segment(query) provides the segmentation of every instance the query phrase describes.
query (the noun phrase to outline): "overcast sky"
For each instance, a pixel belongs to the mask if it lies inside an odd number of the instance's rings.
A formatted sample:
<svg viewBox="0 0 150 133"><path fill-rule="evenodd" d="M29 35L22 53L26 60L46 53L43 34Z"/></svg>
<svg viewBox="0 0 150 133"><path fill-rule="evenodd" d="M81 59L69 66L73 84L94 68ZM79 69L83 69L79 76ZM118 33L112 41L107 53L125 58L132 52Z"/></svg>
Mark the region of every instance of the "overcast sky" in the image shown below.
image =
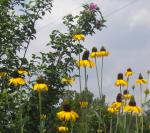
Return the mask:
<svg viewBox="0 0 150 133"><path fill-rule="evenodd" d="M64 27L62 23L61 18L69 13L76 14L82 9L81 4L88 3L92 2L97 3L101 10L105 19L107 20L106 24L107 28L105 28L101 31L96 32L95 36L88 36L85 41L84 45L90 50L94 45L99 49L103 44L110 53L110 56L104 59L104 92L108 98L107 101L114 101L117 93L120 92L118 88L114 87L114 83L119 72L124 72L130 66L135 73L136 74L132 77L134 82L140 72L146 77L146 71L150 69L150 63L149 59L150 55L150 0L90 0L54 0L53 6L52 13L45 16L42 21L40 21L36 24L37 30L37 39L31 42L27 56L30 57L32 53L36 54L41 51L47 51L45 44L49 42L48 37L52 30L57 29L63 31ZM96 78L95 69L88 69L89 78L88 85L90 90L97 96L98 92ZM140 98L139 97L139 88L137 87L136 99ZM73 88L78 90L78 81L73 87ZM135 84L133 81L131 85Z"/></svg>

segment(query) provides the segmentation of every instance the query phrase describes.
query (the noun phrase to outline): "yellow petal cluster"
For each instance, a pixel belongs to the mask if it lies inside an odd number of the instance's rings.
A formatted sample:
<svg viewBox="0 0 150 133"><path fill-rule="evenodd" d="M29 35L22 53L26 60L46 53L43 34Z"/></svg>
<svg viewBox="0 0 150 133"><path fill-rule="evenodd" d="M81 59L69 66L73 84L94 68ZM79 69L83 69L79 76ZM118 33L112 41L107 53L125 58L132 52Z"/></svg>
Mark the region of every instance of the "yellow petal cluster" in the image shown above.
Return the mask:
<svg viewBox="0 0 150 133"><path fill-rule="evenodd" d="M74 40L78 41L85 40L85 35L83 34L75 34L73 37Z"/></svg>
<svg viewBox="0 0 150 133"><path fill-rule="evenodd" d="M125 74L126 77L129 77L133 75L133 72L129 71L126 71Z"/></svg>
<svg viewBox="0 0 150 133"><path fill-rule="evenodd" d="M118 80L116 80L115 85L116 86L127 86L128 84L128 82L124 80L120 79Z"/></svg>
<svg viewBox="0 0 150 133"><path fill-rule="evenodd" d="M61 81L62 84L73 84L75 81L75 77L68 77L66 78L62 78Z"/></svg>
<svg viewBox="0 0 150 133"><path fill-rule="evenodd" d="M40 92L44 91L48 91L48 86L44 83L36 83L35 85L34 83L33 90Z"/></svg>
<svg viewBox="0 0 150 133"><path fill-rule="evenodd" d="M99 57L99 52L92 52L90 55L91 58L94 58Z"/></svg>
<svg viewBox="0 0 150 133"><path fill-rule="evenodd" d="M113 104L112 102L112 106L111 104L107 109L107 111L112 113L119 112L121 108L123 105L121 102L114 102Z"/></svg>
<svg viewBox="0 0 150 133"><path fill-rule="evenodd" d="M72 111L61 111L57 113L57 117L61 120L68 121L76 121L77 118L79 118L79 116L76 112Z"/></svg>
<svg viewBox="0 0 150 133"><path fill-rule="evenodd" d="M81 108L87 108L89 104L87 101L83 101L79 102Z"/></svg>
<svg viewBox="0 0 150 133"><path fill-rule="evenodd" d="M28 74L28 72L26 70L22 69L18 69L18 74L23 75Z"/></svg>
<svg viewBox="0 0 150 133"><path fill-rule="evenodd" d="M97 53L98 57L102 57L107 56L110 54L108 51L100 51Z"/></svg>
<svg viewBox="0 0 150 133"><path fill-rule="evenodd" d="M123 97L126 101L127 100L131 99L132 95L130 94L124 94Z"/></svg>
<svg viewBox="0 0 150 133"><path fill-rule="evenodd" d="M93 61L89 60L81 60L77 62L77 66L80 67L90 67L91 68L95 66L95 63Z"/></svg>
<svg viewBox="0 0 150 133"><path fill-rule="evenodd" d="M142 109L138 106L134 106L126 105L124 108L124 112L131 113L136 113L137 114L142 112Z"/></svg>
<svg viewBox="0 0 150 133"><path fill-rule="evenodd" d="M9 80L9 84L16 86L20 86L18 85L22 86L26 84L26 82L23 78L19 77L15 77L17 78L12 78Z"/></svg>
<svg viewBox="0 0 150 133"><path fill-rule="evenodd" d="M58 131L64 133L69 131L68 127L63 126L59 126L61 127L58 127Z"/></svg>
<svg viewBox="0 0 150 133"><path fill-rule="evenodd" d="M147 82L147 80L143 79L137 79L136 82L138 84L146 84Z"/></svg>
<svg viewBox="0 0 150 133"><path fill-rule="evenodd" d="M6 72L0 72L0 77L4 77L6 74Z"/></svg>

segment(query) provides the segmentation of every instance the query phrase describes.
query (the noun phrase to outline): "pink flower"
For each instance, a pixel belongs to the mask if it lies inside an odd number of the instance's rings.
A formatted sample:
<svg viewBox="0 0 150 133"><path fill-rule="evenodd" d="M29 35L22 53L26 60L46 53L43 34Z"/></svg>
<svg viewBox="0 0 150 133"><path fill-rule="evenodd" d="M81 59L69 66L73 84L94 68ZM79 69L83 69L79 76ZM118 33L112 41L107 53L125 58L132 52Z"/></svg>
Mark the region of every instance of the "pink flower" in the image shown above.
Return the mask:
<svg viewBox="0 0 150 133"><path fill-rule="evenodd" d="M98 8L97 4L93 3L90 3L89 5L89 9L92 11L96 11L97 7Z"/></svg>

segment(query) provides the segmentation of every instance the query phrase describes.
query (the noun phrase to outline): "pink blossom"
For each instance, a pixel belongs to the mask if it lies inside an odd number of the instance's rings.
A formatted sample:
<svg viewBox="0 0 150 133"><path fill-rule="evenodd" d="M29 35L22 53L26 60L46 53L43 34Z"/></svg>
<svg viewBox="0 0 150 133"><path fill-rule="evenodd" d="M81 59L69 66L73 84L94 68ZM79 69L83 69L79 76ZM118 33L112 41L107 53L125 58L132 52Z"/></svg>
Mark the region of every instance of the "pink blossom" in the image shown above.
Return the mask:
<svg viewBox="0 0 150 133"><path fill-rule="evenodd" d="M97 4L93 3L90 3L89 5L89 9L92 11L96 11L97 7L98 8Z"/></svg>

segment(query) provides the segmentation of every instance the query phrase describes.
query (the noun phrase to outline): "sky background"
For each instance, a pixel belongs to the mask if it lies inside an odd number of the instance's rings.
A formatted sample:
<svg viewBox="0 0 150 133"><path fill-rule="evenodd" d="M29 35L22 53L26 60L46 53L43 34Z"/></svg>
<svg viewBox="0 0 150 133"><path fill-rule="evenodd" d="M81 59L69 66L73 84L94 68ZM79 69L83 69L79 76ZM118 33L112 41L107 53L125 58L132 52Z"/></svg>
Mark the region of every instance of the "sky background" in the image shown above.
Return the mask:
<svg viewBox="0 0 150 133"><path fill-rule="evenodd" d="M107 21L105 24L108 26L101 31L96 32L96 34L92 36L88 36L85 41L83 45L90 50L95 45L99 50L103 44L107 50L111 53L108 57L104 58L104 69L103 90L107 98L107 102L115 101L115 98L120 89L114 86L114 83L117 77L117 74L121 72L124 73L126 69L130 67L135 73L132 78L132 82L130 85L133 85L136 78L138 78L138 74L141 72L146 79L147 77L146 73L150 68L150 63L149 59L150 55L150 0L54 0L53 4L52 13L45 16L42 20L38 21L36 25L37 31L37 39L31 42L27 55L29 59L33 53L37 55L40 51L45 52L48 50L45 46L49 41L49 35L53 29L58 29L64 32L64 26L61 19L64 16L71 13L74 14L78 14L82 9L82 4L94 2L99 6L102 12L104 17ZM88 73L89 77L88 86L90 90L94 93L97 98L98 92L95 69L88 69ZM74 83L72 90L73 89L79 90L78 79L75 85ZM136 90L136 98L138 101L140 92L139 93L139 88L137 85ZM99 62L99 71L100 69L100 60ZM143 86L144 89L147 86Z"/></svg>

